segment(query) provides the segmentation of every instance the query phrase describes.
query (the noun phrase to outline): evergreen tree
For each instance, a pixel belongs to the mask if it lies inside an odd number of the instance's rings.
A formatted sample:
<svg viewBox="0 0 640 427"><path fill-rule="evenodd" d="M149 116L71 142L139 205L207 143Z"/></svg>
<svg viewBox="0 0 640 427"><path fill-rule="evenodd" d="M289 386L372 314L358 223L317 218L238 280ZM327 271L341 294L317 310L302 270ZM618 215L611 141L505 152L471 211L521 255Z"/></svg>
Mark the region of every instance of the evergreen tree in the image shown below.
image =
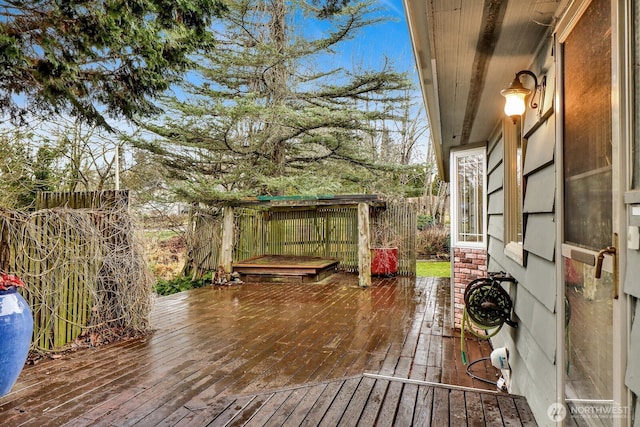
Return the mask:
<svg viewBox="0 0 640 427"><path fill-rule="evenodd" d="M40 191L52 191L56 189L56 185L59 180L59 170L58 163L61 157L55 147L43 141L35 144L31 143L38 135L17 131L13 132L0 134L0 206L5 208L30 209L34 207L36 193Z"/></svg>
<svg viewBox="0 0 640 427"><path fill-rule="evenodd" d="M155 125L145 126L157 136L136 143L154 153L176 179L183 183L179 193L188 200L209 201L253 195L312 194L372 191L373 175L379 168L367 137L375 129L370 125L376 121L392 118L394 103L403 98L408 82L404 74L395 72L386 61L378 70L346 70L341 61L332 62L340 44L355 37L361 29L385 20L371 1L332 2L268 0L235 0L228 2L227 20L213 27L216 47L198 59L200 67L176 93L179 101L166 99L167 114Z"/></svg>
<svg viewBox="0 0 640 427"><path fill-rule="evenodd" d="M24 124L30 114L65 113L108 128L105 116L130 119L137 115L156 112L153 102L156 95L165 91L191 65L190 54L211 44L208 30L212 14L219 14L224 8L222 0L10 0L0 4L0 114L10 117L14 123Z"/></svg>

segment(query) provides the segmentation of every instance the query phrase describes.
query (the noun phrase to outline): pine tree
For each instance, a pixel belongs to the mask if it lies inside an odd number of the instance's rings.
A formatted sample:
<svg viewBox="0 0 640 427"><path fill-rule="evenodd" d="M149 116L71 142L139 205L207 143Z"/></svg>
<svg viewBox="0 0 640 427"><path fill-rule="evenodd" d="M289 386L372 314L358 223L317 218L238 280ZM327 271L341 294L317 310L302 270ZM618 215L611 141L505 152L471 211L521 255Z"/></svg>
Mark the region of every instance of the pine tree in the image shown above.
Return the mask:
<svg viewBox="0 0 640 427"><path fill-rule="evenodd" d="M346 70L340 61L332 64L333 56L342 43L356 36L360 30L386 19L370 1L336 2L330 13L325 12L332 2L316 5L314 1L254 0L229 1L226 19L214 28L215 48L198 58L200 68L176 93L179 101L168 99L165 105L167 112L162 121L145 127L157 136L136 143L153 152L182 184L180 192L187 200L208 201L252 195L310 194L367 191L377 167L367 136L373 129L370 123L392 117L393 103L403 98L408 81L405 75L394 71L386 61L378 70Z"/></svg>

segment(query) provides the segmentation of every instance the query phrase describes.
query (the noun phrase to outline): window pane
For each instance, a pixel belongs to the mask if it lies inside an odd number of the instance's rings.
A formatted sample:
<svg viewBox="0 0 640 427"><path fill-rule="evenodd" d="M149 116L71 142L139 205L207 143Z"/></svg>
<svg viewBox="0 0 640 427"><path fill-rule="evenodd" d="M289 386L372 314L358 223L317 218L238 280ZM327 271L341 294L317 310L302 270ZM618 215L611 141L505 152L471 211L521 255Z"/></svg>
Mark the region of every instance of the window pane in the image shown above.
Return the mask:
<svg viewBox="0 0 640 427"><path fill-rule="evenodd" d="M610 2L600 1L591 6L568 38L564 46L564 72L565 104L564 133L565 241L586 248L597 250L610 244L612 232L611 217L612 207L611 178L612 145L611 114L611 47Z"/></svg>
<svg viewBox="0 0 640 427"><path fill-rule="evenodd" d="M474 154L457 157L456 167L457 171L456 179L458 192L457 197L457 241L464 242L482 242L483 238L483 172L484 156L480 154Z"/></svg>

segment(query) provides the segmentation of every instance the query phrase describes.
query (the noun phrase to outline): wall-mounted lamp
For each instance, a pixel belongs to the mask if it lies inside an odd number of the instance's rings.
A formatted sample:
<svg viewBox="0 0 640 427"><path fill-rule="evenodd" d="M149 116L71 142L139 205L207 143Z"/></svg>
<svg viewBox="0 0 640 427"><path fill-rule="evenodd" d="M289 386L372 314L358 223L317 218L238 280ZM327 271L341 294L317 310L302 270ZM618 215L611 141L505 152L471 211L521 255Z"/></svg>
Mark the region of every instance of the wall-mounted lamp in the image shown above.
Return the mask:
<svg viewBox="0 0 640 427"><path fill-rule="evenodd" d="M531 94L531 91L523 86L520 80L520 76L527 75L534 79L534 87L533 94L530 101L530 108L535 109L539 106L534 101L535 96L538 89L538 81L536 75L532 72L528 70L523 70L518 72L508 88L504 89L500 92L506 99L505 104L504 111L506 115L512 118L513 123L516 123L517 117L522 115L525 111L525 101L527 96Z"/></svg>

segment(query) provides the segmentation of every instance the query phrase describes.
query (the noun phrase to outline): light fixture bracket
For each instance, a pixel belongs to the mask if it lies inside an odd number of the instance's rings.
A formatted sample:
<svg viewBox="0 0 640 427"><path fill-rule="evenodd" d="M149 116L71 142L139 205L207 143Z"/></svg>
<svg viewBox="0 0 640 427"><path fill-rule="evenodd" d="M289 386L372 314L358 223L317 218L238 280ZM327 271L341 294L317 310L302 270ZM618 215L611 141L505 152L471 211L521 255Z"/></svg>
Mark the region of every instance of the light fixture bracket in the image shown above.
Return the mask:
<svg viewBox="0 0 640 427"><path fill-rule="evenodd" d="M530 107L533 109L537 109L538 105L537 102L534 102L538 89L538 80L536 75L532 72L528 70L522 70L517 73L515 79L520 83L521 87L522 85L520 81L520 76L525 75L527 75L534 79L534 88L533 93L530 100Z"/></svg>

